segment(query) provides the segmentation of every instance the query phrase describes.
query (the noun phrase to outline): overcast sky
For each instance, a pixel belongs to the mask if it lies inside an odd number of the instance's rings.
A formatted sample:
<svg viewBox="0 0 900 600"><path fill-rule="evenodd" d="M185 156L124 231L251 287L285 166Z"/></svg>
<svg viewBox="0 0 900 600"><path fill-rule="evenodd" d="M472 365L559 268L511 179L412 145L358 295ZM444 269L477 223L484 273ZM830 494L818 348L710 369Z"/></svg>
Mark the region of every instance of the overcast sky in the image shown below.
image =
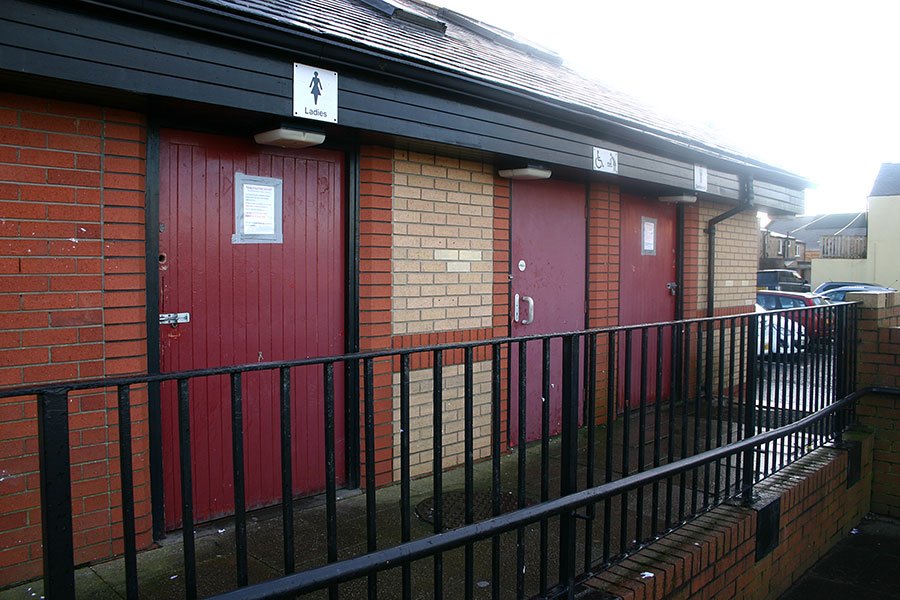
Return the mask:
<svg viewBox="0 0 900 600"><path fill-rule="evenodd" d="M900 3L895 0L838 2L829 0L758 0L751 2L720 0L619 0L615 1L431 0L439 4L516 33L559 52L568 66L621 90L669 115L714 127L726 141L756 157L811 179L816 187L807 191L807 213L862 211L881 162L900 162L900 47L898 41Z"/></svg>

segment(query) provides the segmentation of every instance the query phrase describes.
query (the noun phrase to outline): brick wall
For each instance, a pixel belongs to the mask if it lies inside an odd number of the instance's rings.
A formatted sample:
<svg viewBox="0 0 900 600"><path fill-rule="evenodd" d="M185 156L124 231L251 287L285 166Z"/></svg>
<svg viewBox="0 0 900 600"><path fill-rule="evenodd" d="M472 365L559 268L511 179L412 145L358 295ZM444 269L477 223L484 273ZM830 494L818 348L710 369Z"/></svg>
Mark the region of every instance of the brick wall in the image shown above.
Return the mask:
<svg viewBox="0 0 900 600"><path fill-rule="evenodd" d="M613 327L618 325L619 309L619 287L620 203L618 185L593 182L589 186L588 207L588 311L587 324L588 328ZM597 367L595 406L596 424L605 423L607 419L608 363L608 344L605 336L598 339L596 363Z"/></svg>
<svg viewBox="0 0 900 600"><path fill-rule="evenodd" d="M496 195L492 165L445 156L396 149L392 151L391 258L391 345L400 348L487 339L504 335L508 332L508 275L509 186L498 179ZM411 355L411 463L414 475L430 473L433 447L432 354ZM443 443L444 463L447 467L462 463L462 434L463 352L455 351L444 354L444 380ZM489 417L490 388L489 348L479 348L474 351L476 390L476 414L481 421ZM399 360L393 362L393 436L394 478L399 478ZM490 431L489 424L476 427L476 458L488 451Z"/></svg>
<svg viewBox="0 0 900 600"><path fill-rule="evenodd" d="M862 446L862 478L849 488L846 483L848 454L845 450L820 449L756 486L756 493L768 499L780 496L779 542L768 555L756 560L757 512L753 509L735 505L720 506L636 553L587 582L586 586L623 599L725 599L732 598L761 599L777 598L855 525L863 518L867 511L872 472L872 436L854 436Z"/></svg>
<svg viewBox="0 0 900 600"><path fill-rule="evenodd" d="M395 149L393 183L392 312L392 334L397 335L482 328L491 328L493 309L493 167L487 164Z"/></svg>
<svg viewBox="0 0 900 600"><path fill-rule="evenodd" d="M433 464L433 420L434 412L432 371L427 369L410 372L410 472L413 477L431 473ZM464 421L464 365L450 365L443 368L442 417L442 462L444 470L464 463L465 434ZM491 363L487 361L473 362L473 452L475 461L490 455L491 406ZM398 418L394 423L394 479L400 480L400 423ZM399 415L400 407L400 374L394 373L394 409Z"/></svg>
<svg viewBox="0 0 900 600"><path fill-rule="evenodd" d="M848 301L861 301L858 332L858 387L883 386L900 388L900 293L876 294L848 294ZM862 397L857 413L860 423L874 432L875 440L874 473L872 497L872 510L877 513L900 518L900 398L889 395L872 394Z"/></svg>
<svg viewBox="0 0 900 600"><path fill-rule="evenodd" d="M715 310L716 316L752 312L755 298L759 228L756 215L748 210L718 224L716 228L716 281ZM701 201L685 207L685 245L684 310L685 318L706 317L707 267L708 263L707 252L708 236L705 231L709 220L729 209L727 205Z"/></svg>
<svg viewBox="0 0 900 600"><path fill-rule="evenodd" d="M145 142L144 120L140 115L120 110L5 94L0 96L0 386L8 386L146 372L144 200ZM121 552L121 501L119 495L115 394L97 393L72 395L70 406L74 522L77 563ZM36 576L41 572L40 526L35 398L0 400L0 585ZM134 389L133 406L137 527L141 547L150 542L146 391Z"/></svg>
<svg viewBox="0 0 900 600"><path fill-rule="evenodd" d="M390 148L365 146L360 149L360 224L359 277L360 351L391 348L391 252L392 236L391 231L393 154ZM380 485L392 482L393 411L392 400L391 359L378 359L373 363L376 465L376 483ZM360 373L360 398L365 380ZM360 448L365 448L364 439L360 439ZM364 422L361 405L360 424Z"/></svg>

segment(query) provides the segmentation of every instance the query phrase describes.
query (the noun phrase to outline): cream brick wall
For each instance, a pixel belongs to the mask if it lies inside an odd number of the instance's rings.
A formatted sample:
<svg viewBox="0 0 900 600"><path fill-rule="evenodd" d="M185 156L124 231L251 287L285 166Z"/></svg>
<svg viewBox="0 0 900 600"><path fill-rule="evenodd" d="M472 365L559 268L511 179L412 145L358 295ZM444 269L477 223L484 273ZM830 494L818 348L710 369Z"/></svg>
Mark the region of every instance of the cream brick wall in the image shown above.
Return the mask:
<svg viewBox="0 0 900 600"><path fill-rule="evenodd" d="M737 215L716 225L715 309L746 306L755 303L756 273L758 266L759 226L755 212L749 211ZM699 249L699 296L696 301L698 309L705 310L706 302L706 288L708 257L707 252L707 235L703 232ZM705 228L709 220L727 210L728 206L704 202L699 204L699 213L700 227Z"/></svg>
<svg viewBox="0 0 900 600"><path fill-rule="evenodd" d="M493 167L489 164L395 149L394 154L392 236L392 334L398 335L490 327L492 322L493 236Z"/></svg>
<svg viewBox="0 0 900 600"><path fill-rule="evenodd" d="M429 368L410 371L410 463L412 477L432 473L433 449L433 370ZM464 463L465 438L464 423L465 408L464 401L464 365L454 365L443 368L442 459L444 469ZM491 415L491 361L473 363L473 444L475 461L490 455ZM400 480L400 375L396 372L393 377L394 396L394 479Z"/></svg>

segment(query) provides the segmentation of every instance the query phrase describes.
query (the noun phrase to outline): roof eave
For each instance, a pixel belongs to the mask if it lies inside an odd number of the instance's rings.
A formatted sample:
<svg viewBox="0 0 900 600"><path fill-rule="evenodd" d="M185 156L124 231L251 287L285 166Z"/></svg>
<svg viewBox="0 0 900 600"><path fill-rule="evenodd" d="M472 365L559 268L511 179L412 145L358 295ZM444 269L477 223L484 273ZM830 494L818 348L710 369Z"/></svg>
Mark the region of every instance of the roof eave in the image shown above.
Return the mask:
<svg viewBox="0 0 900 600"><path fill-rule="evenodd" d="M811 182L800 176L745 156L709 146L691 138L681 137L638 123L580 106L559 102L522 90L472 77L412 60L399 55L352 43L340 38L289 27L274 21L257 18L249 14L186 0L171 0L165 3L149 3L143 0L80 0L81 4L118 10L174 25L237 39L281 51L288 51L320 60L326 57L329 62L382 77L388 75L411 84L453 91L480 101L515 107L533 116L548 117L602 134L613 136L634 144L659 151L666 155L699 162L800 190L810 187Z"/></svg>

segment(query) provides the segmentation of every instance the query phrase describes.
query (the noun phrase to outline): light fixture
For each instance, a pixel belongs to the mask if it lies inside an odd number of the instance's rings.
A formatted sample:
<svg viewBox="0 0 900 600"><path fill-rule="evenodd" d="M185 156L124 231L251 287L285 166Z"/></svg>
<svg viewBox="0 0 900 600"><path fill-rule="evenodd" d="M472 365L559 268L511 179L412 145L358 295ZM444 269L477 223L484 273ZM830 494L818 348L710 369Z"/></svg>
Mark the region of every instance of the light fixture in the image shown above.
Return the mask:
<svg viewBox="0 0 900 600"><path fill-rule="evenodd" d="M666 203L683 203L683 204L696 202L697 198L696 195L686 194L679 195L667 196L662 196L658 197L658 201Z"/></svg>
<svg viewBox="0 0 900 600"><path fill-rule="evenodd" d="M285 148L303 148L322 144L325 140L325 134L320 132L310 131L283 127L259 133L254 135L254 139L258 144L275 146Z"/></svg>
<svg viewBox="0 0 900 600"><path fill-rule="evenodd" d="M529 167L499 170L499 176L507 179L526 180L534 180L547 179L551 177L553 171L539 167L528 166Z"/></svg>

